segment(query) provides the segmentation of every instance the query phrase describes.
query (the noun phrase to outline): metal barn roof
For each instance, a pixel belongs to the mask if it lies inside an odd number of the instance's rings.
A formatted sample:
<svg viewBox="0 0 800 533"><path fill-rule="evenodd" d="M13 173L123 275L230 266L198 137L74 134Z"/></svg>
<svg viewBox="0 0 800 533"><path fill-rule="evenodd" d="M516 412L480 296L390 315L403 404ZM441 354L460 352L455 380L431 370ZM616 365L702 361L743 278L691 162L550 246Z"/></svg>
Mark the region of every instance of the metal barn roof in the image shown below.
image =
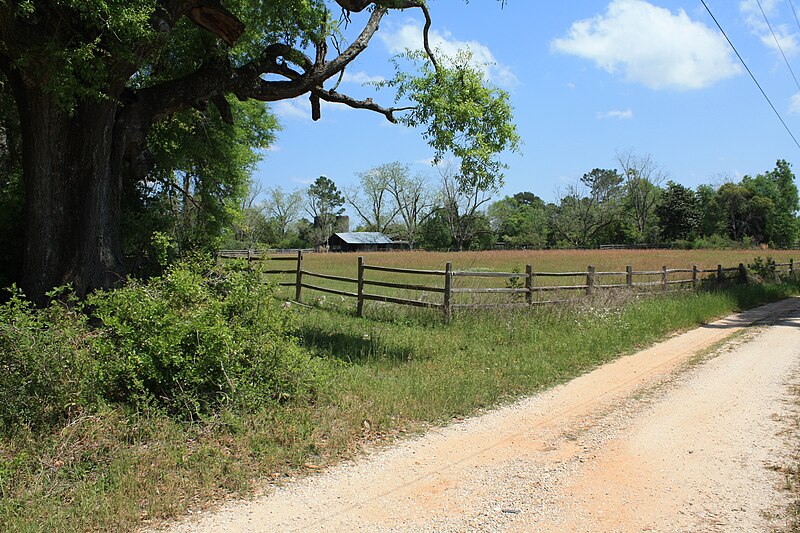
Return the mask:
<svg viewBox="0 0 800 533"><path fill-rule="evenodd" d="M392 244L393 242L389 237L382 233L378 232L346 232L342 233L336 233L334 234L348 244L365 244L369 245L376 244Z"/></svg>

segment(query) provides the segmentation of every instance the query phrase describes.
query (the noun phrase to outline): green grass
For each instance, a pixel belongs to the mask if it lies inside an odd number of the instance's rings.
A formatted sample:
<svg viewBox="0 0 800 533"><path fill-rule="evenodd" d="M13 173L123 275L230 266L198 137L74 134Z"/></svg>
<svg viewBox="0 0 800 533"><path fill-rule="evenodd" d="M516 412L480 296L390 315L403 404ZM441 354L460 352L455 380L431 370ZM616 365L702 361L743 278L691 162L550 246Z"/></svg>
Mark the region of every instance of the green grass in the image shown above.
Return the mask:
<svg viewBox="0 0 800 533"><path fill-rule="evenodd" d="M297 337L323 362L330 378L313 405L289 403L250 414L225 412L192 424L175 422L155 412L136 415L123 410L109 410L80 418L46 438L23 434L0 441L0 531L134 530L144 520L172 517L230 495L250 493L255 479L268 479L306 470L305 464L324 465L355 454L365 441L381 440L474 413L566 381L616 357L652 343L677 330L688 329L731 312L799 292L797 283L779 285L735 287L721 292L679 293L644 298L622 293L600 293L592 299L569 307L540 307L520 311L463 313L447 324L438 313L383 306L374 309L366 320L326 308L297 309Z"/></svg>

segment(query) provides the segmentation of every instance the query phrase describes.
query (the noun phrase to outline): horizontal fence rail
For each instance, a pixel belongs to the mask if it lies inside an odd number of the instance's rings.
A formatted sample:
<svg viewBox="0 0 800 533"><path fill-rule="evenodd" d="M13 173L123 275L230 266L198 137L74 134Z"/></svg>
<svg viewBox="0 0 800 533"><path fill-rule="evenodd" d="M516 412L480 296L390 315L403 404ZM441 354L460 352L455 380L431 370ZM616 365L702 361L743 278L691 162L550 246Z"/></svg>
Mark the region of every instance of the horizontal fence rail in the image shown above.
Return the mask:
<svg viewBox="0 0 800 533"><path fill-rule="evenodd" d="M225 259L246 259L250 261L294 261L293 268L263 269L263 273L269 275L294 276L294 281L279 281L278 286L295 288L295 302L302 303L303 289L357 300L357 316L364 316L364 302L371 301L442 310L447 318L452 318L453 309L511 308L578 301L581 295L591 295L595 290L636 289L662 291L696 289L704 282L711 280L718 284L728 281L747 282L748 272L744 263L732 268L720 265L712 269L663 267L659 270L634 270L632 266L627 266L625 271L598 271L591 265L585 271L561 272L536 272L531 265L527 265L524 272L504 272L453 270L452 263L447 263L444 270L401 268L366 264L363 257L358 257L356 278L309 271L303 267L304 250L297 250L291 255L275 255L265 251L245 250L221 250L216 256ZM425 277L427 281L406 283L395 280L374 279L376 273L420 278ZM793 259L784 263L771 263L771 267L791 274L795 274L795 263ZM336 282L337 287L325 286L309 279ZM476 283L495 283L495 286L462 286L461 284ZM370 289L387 289L390 293L380 294ZM505 301L486 301L492 297L503 297ZM438 282L431 282L430 277L437 278ZM546 293L553 297L542 298ZM506 286L496 286L503 281Z"/></svg>

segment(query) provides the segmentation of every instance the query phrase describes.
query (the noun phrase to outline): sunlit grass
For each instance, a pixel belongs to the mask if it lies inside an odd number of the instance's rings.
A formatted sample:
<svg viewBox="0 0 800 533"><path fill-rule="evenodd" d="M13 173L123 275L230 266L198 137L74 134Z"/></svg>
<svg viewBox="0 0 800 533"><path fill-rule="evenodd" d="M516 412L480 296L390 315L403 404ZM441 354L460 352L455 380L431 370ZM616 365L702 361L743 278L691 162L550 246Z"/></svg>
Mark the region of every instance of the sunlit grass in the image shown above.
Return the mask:
<svg viewBox="0 0 800 533"><path fill-rule="evenodd" d="M118 409L78 419L52 436L34 438L23 433L0 442L0 478L4 490L0 502L0 531L135 531L143 521L164 519L209 506L218 498L247 494L264 482L356 455L365 442L388 441L390 437L465 416L562 383L623 354L648 346L673 332L688 329L731 312L798 292L796 282L780 285L735 287L719 292L686 292L643 297L629 292L601 292L577 304L506 311L461 312L448 324L438 312L380 305L366 319L329 308L295 308L298 325L295 333L325 367L330 379L313 404L288 403L249 413L223 412L194 424L178 423L156 412L136 414Z"/></svg>

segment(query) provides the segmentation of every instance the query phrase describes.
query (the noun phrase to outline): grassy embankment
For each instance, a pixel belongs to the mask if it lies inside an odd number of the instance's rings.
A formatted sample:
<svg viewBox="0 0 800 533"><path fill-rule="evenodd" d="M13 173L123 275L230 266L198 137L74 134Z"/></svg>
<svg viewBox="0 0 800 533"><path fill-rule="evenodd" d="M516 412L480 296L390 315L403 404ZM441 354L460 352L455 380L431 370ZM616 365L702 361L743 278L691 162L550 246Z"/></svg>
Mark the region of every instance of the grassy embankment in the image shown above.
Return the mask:
<svg viewBox="0 0 800 533"><path fill-rule="evenodd" d="M331 309L297 309L295 334L323 363L327 377L313 404L289 402L253 413L224 412L190 424L177 422L155 411L133 414L128 409L111 407L73 420L58 431L43 436L23 432L0 442L0 531L126 530L135 528L144 519L171 517L230 493L248 493L255 478L279 478L293 471L312 469L356 452L363 442L440 423L563 382L621 354L636 350L674 331L690 328L727 313L799 292L796 282L780 285L739 287L723 292L677 293L640 299L623 293L602 294L570 307L542 307L511 312L479 312L460 314L455 321L446 324L438 313L395 308L398 312L372 310L365 320ZM624 252L536 252L517 257L514 253L453 256L456 267L506 270L517 264L542 264L539 270L581 269L590 263L609 271L630 264L642 269L705 263L698 253ZM331 273L336 269L310 265L314 260L354 264L354 255L308 257L309 268ZM412 265L416 268L436 267L451 256L419 254ZM715 250L706 264L749 262L749 257L732 252L727 261ZM391 254L380 257L409 267L407 254Z"/></svg>

